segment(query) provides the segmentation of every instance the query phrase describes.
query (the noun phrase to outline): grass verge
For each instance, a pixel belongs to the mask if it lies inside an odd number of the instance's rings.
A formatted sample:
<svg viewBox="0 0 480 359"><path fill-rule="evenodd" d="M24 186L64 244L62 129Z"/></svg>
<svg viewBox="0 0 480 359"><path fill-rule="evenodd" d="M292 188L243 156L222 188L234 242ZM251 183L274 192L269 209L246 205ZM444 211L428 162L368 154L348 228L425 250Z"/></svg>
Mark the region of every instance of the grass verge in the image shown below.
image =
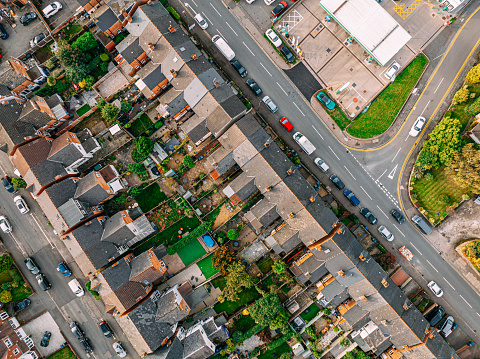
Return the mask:
<svg viewBox="0 0 480 359"><path fill-rule="evenodd" d="M70 348L68 346L59 350L47 358L48 359L76 359L76 357Z"/></svg>
<svg viewBox="0 0 480 359"><path fill-rule="evenodd" d="M213 252L212 254L198 262L197 264L201 271L207 279L208 279L217 273L219 273L217 269L213 267L212 260Z"/></svg>
<svg viewBox="0 0 480 359"><path fill-rule="evenodd" d="M424 55L420 54L403 72L399 74L395 81L388 86L374 101L366 112L361 114L355 119L353 124L346 130L349 134L355 137L367 139L381 134L387 130L396 117L422 73L428 61Z"/></svg>
<svg viewBox="0 0 480 359"><path fill-rule="evenodd" d="M167 198L166 194L162 191L157 183L153 183L153 184L147 187L134 197L138 203L143 212L147 212L154 208L162 202L166 200Z"/></svg>
<svg viewBox="0 0 480 359"><path fill-rule="evenodd" d="M178 250L177 253L182 261L187 266L194 262L201 257L206 254L205 250L199 242L199 240L193 240L184 247Z"/></svg>
<svg viewBox="0 0 480 359"><path fill-rule="evenodd" d="M340 108L337 103L333 110L328 110L321 102L321 105L325 110L327 113L334 121L341 130L344 130L347 126L351 124L351 121L347 116ZM333 100L325 89L324 89L320 91L324 93L325 93L329 98Z"/></svg>

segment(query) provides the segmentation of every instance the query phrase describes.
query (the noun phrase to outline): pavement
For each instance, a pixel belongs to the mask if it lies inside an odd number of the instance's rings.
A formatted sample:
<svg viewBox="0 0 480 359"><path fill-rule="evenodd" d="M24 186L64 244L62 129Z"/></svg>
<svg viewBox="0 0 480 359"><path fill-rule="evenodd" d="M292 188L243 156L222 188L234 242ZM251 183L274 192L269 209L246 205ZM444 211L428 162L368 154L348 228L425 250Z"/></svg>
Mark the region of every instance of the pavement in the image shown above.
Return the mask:
<svg viewBox="0 0 480 359"><path fill-rule="evenodd" d="M402 261L395 249L405 244L415 254L412 262L402 264L405 271L423 287L431 280L435 280L444 290L444 296L437 301L451 314L464 332L480 345L480 337L476 335L480 328L479 297L480 287L465 280L465 271L458 272L450 257L444 255L443 248L437 248L408 221L401 226L388 214L391 208L401 208L397 187L398 178L405 159L420 137L410 138L404 135L418 115L417 109L423 110L428 117L442 109L440 104L446 101L454 82L477 46L471 34L480 32L480 12L471 6L453 25L461 24L460 31L454 35L455 42L450 43L449 33L441 42L432 41L425 52L435 54L440 59L437 67L435 56L431 57L434 70L425 87L420 88L417 104L412 107L413 111L396 137L395 145L403 147L388 146L376 151L360 151L339 141L324 118L320 118L310 105L310 99L305 99L285 74L259 44L263 38L252 38L245 28L246 22L238 20L221 0L213 0L205 4L184 0L172 0L171 4L180 14L188 26L194 23L191 16L198 12L204 14L210 25L205 32L196 27L192 30L225 73L233 80L250 100L254 109L282 138L287 146L298 152L303 164L323 183L330 185L329 177L313 165L312 158L319 156L329 164L331 171L339 176L350 190L354 190L362 205L369 208L378 219L380 225L385 225L395 236L394 243L387 243L344 197L343 193L332 187L332 193L350 212L357 213L361 223L371 227L371 231L388 250L392 251L401 263ZM279 110L274 116L262 105L227 61L216 49L211 42L211 37L217 33L225 38L236 54L237 58L261 87L265 94L271 97L279 106ZM290 120L297 131L305 133L317 149L311 158L302 152L290 135L280 126L278 119L285 116Z"/></svg>

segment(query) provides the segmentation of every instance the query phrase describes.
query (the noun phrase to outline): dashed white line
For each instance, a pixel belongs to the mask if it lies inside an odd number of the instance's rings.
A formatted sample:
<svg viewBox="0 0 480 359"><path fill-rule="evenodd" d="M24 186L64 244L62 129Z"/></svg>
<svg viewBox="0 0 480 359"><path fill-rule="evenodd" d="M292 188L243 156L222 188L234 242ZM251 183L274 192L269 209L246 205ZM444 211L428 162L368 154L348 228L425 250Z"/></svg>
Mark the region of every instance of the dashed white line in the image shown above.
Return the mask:
<svg viewBox="0 0 480 359"><path fill-rule="evenodd" d="M431 101L429 101L420 115L421 117L428 106Z"/></svg>
<svg viewBox="0 0 480 359"><path fill-rule="evenodd" d="M428 259L426 260L431 267L438 273L438 271L435 267L435 265L434 267Z"/></svg>
<svg viewBox="0 0 480 359"><path fill-rule="evenodd" d="M303 113L295 102L293 102L293 103L302 115L305 117L305 114Z"/></svg>
<svg viewBox="0 0 480 359"><path fill-rule="evenodd" d="M226 22L227 25L236 36L238 36L238 35L229 24L230 23Z"/></svg>
<svg viewBox="0 0 480 359"><path fill-rule="evenodd" d="M391 161L392 162L394 162L395 159L399 153L401 149L402 148L398 149L398 150L394 157Z"/></svg>
<svg viewBox="0 0 480 359"><path fill-rule="evenodd" d="M329 148L337 159L340 161L340 159L334 151L330 146L328 146Z"/></svg>
<svg viewBox="0 0 480 359"><path fill-rule="evenodd" d="M202 12L202 15L207 19L209 23L213 26L213 22L205 15L206 14Z"/></svg>
<svg viewBox="0 0 480 359"><path fill-rule="evenodd" d="M409 138L410 136L409 135L405 138L404 142L406 142Z"/></svg>
<svg viewBox="0 0 480 359"><path fill-rule="evenodd" d="M16 244L17 247L22 253L26 258L27 254L23 248L23 246L21 244L15 237L11 232L10 234Z"/></svg>
<svg viewBox="0 0 480 359"><path fill-rule="evenodd" d="M288 94L277 81L276 83L285 94L287 97L288 95Z"/></svg>
<svg viewBox="0 0 480 359"><path fill-rule="evenodd" d="M323 141L324 139L323 137L318 130L312 125L313 128L321 138Z"/></svg>
<svg viewBox="0 0 480 359"><path fill-rule="evenodd" d="M195 2L194 0L190 0L194 5L198 7L198 6Z"/></svg>
<svg viewBox="0 0 480 359"><path fill-rule="evenodd" d="M385 169L385 171L377 178L376 182L378 182L381 177L386 173L387 169Z"/></svg>
<svg viewBox="0 0 480 359"><path fill-rule="evenodd" d="M370 199L371 200L373 200L369 194L367 192L361 185L360 187Z"/></svg>
<svg viewBox="0 0 480 359"><path fill-rule="evenodd" d="M443 278L448 285L454 290L456 289L444 278Z"/></svg>
<svg viewBox="0 0 480 359"><path fill-rule="evenodd" d="M389 218L381 208L377 205L377 208L384 214L387 219Z"/></svg>
<svg viewBox="0 0 480 359"><path fill-rule="evenodd" d="M252 52L252 51L245 43L244 41L243 43L244 45L250 53L254 56L256 55Z"/></svg>
<svg viewBox="0 0 480 359"><path fill-rule="evenodd" d="M215 10L220 17L222 17L222 16L219 12L213 5L214 4L210 3L211 7Z"/></svg>
<svg viewBox="0 0 480 359"><path fill-rule="evenodd" d="M435 94L440 86L444 79L445 78L442 78L435 91L434 90L434 94Z"/></svg>
<svg viewBox="0 0 480 359"><path fill-rule="evenodd" d="M356 182L356 179L353 175L348 169L345 165L344 167L347 171L352 177Z"/></svg>
<svg viewBox="0 0 480 359"><path fill-rule="evenodd" d="M415 248L420 254L421 256L422 254L414 244L410 242L414 249Z"/></svg>
<svg viewBox="0 0 480 359"><path fill-rule="evenodd" d="M469 302L461 295L459 295L466 303L469 307L473 309Z"/></svg>
<svg viewBox="0 0 480 359"><path fill-rule="evenodd" d="M405 238L405 236L401 230L394 224L392 225L395 227Z"/></svg>
<svg viewBox="0 0 480 359"><path fill-rule="evenodd" d="M272 76L270 73L262 63L260 61L260 64L269 75Z"/></svg>
<svg viewBox="0 0 480 359"><path fill-rule="evenodd" d="M228 43L228 41L218 29L216 29L216 30L224 40Z"/></svg>

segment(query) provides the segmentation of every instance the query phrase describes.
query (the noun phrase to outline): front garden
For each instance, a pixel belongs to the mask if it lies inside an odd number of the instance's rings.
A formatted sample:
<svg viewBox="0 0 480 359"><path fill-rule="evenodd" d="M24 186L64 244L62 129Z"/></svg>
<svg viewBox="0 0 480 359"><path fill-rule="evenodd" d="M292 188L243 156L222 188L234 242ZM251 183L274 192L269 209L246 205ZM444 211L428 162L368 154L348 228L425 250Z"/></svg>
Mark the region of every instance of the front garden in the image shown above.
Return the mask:
<svg viewBox="0 0 480 359"><path fill-rule="evenodd" d="M23 279L23 278L13 263L13 260L9 254L3 254L0 258L0 283L2 290L0 293L0 301L4 303L13 302L17 302L29 297L32 293L30 289Z"/></svg>

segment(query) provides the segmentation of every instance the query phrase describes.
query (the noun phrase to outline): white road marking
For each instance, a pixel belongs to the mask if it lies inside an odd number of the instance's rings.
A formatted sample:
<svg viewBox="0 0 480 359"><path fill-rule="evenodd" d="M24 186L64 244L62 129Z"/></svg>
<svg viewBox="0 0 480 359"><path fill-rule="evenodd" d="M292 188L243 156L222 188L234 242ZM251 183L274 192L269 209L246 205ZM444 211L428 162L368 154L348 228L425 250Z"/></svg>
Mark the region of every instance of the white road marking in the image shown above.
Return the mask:
<svg viewBox="0 0 480 359"><path fill-rule="evenodd" d="M287 97L288 95L288 94L277 81L276 83L285 94Z"/></svg>
<svg viewBox="0 0 480 359"><path fill-rule="evenodd" d="M413 247L420 253L421 256L422 254L414 244L410 242Z"/></svg>
<svg viewBox="0 0 480 359"><path fill-rule="evenodd" d="M435 91L434 90L434 94L435 94L440 86L444 79L445 78L442 78Z"/></svg>
<svg viewBox="0 0 480 359"><path fill-rule="evenodd" d="M473 309L469 302L461 295L459 295L466 303L469 307Z"/></svg>
<svg viewBox="0 0 480 359"><path fill-rule="evenodd" d="M398 167L398 163L390 173L389 172L388 178L393 179L397 168Z"/></svg>
<svg viewBox="0 0 480 359"><path fill-rule="evenodd" d="M405 236L401 230L394 224L392 225L395 227L405 238Z"/></svg>
<svg viewBox="0 0 480 359"><path fill-rule="evenodd" d="M379 181L380 178L386 173L387 169L385 169L385 171L377 178L376 182Z"/></svg>
<svg viewBox="0 0 480 359"><path fill-rule="evenodd" d="M456 289L444 278L443 278L448 285L454 290Z"/></svg>
<svg viewBox="0 0 480 359"><path fill-rule="evenodd" d="M348 169L345 165L344 167L347 171L352 177L356 182L356 179L353 175Z"/></svg>
<svg viewBox="0 0 480 359"><path fill-rule="evenodd" d="M198 6L195 2L194 0L190 0L194 5L198 7Z"/></svg>
<svg viewBox="0 0 480 359"><path fill-rule="evenodd" d="M301 114L305 117L305 114L303 113L295 102L292 103L297 107L297 108Z"/></svg>
<svg viewBox="0 0 480 359"><path fill-rule="evenodd" d="M262 63L260 61L260 64L269 75L272 76L270 73Z"/></svg>
<svg viewBox="0 0 480 359"><path fill-rule="evenodd" d="M251 50L245 43L244 41L243 43L244 45L253 56L255 56L255 55Z"/></svg>
<svg viewBox="0 0 480 359"><path fill-rule="evenodd" d="M218 29L216 29L216 30L224 40L228 43L228 41Z"/></svg>
<svg viewBox="0 0 480 359"><path fill-rule="evenodd" d="M426 260L431 267L438 273L438 270L432 265L428 259Z"/></svg>
<svg viewBox="0 0 480 359"><path fill-rule="evenodd" d="M12 232L11 234L10 232L10 235L13 239L17 247L22 253L25 256L23 257L27 257L28 256L24 249L23 248L21 244L15 237Z"/></svg>
<svg viewBox="0 0 480 359"><path fill-rule="evenodd" d="M340 159L330 146L328 146L329 148L338 160L340 161Z"/></svg>
<svg viewBox="0 0 480 359"><path fill-rule="evenodd" d="M209 23L213 26L213 22L205 15L206 14L202 12L202 15L207 19Z"/></svg>
<svg viewBox="0 0 480 359"><path fill-rule="evenodd" d="M371 200L373 200L369 194L367 192L361 185L360 187L370 199Z"/></svg>
<svg viewBox="0 0 480 359"><path fill-rule="evenodd" d="M421 117L428 106L430 102L431 101L429 101L420 115Z"/></svg>
<svg viewBox="0 0 480 359"><path fill-rule="evenodd" d="M402 148L398 149L398 150L394 157L391 161L392 162L394 162L395 159L399 153L401 149Z"/></svg>
<svg viewBox="0 0 480 359"><path fill-rule="evenodd" d="M384 214L387 219L389 218L381 208L377 205L377 208Z"/></svg>
<svg viewBox="0 0 480 359"><path fill-rule="evenodd" d="M211 7L215 10L220 17L222 17L222 16L219 12L213 5L214 4L210 3Z"/></svg>
<svg viewBox="0 0 480 359"><path fill-rule="evenodd" d="M230 23L226 22L227 25L236 36L238 36L238 35L229 24ZM245 43L244 44L246 47ZM247 48L248 50L248 47Z"/></svg>
<svg viewBox="0 0 480 359"><path fill-rule="evenodd" d="M3 166L0 165L0 168L3 174L3 176L6 176L6 173L3 167Z"/></svg>
<svg viewBox="0 0 480 359"><path fill-rule="evenodd" d="M476 313L479 317L480 315L479 313Z"/></svg>
<svg viewBox="0 0 480 359"><path fill-rule="evenodd" d="M321 138L323 141L324 139L323 137L318 130L312 125L313 128Z"/></svg>

